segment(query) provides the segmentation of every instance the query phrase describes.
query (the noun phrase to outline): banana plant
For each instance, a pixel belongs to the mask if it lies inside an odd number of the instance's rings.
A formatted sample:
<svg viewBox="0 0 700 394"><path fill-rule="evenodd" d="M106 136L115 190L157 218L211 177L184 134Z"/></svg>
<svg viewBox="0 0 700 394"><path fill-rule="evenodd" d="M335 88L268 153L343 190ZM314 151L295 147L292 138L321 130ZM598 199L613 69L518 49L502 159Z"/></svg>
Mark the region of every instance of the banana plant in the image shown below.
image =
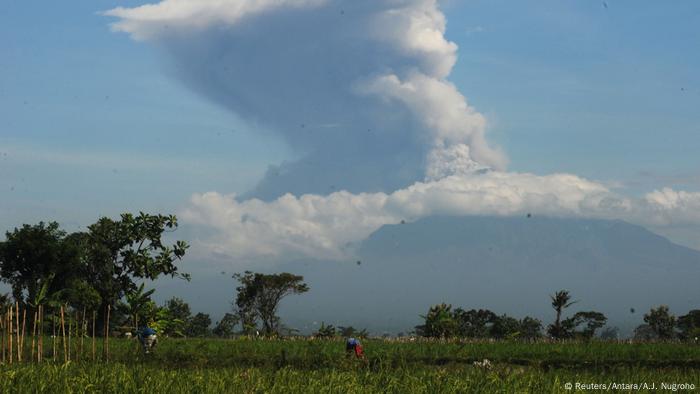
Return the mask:
<svg viewBox="0 0 700 394"><path fill-rule="evenodd" d="M138 288L125 294L125 302L120 305L123 311L129 316L134 325L134 330L138 330L138 324L139 316L144 316L149 308L149 304L151 301L150 297L155 291L155 289L145 290L145 285L143 282Z"/></svg>
<svg viewBox="0 0 700 394"><path fill-rule="evenodd" d="M48 277L41 281L40 289L35 295L34 299L29 301L28 304L34 309L39 308L37 307L45 303L49 296L48 291L51 283L55 276L55 274L50 274Z"/></svg>

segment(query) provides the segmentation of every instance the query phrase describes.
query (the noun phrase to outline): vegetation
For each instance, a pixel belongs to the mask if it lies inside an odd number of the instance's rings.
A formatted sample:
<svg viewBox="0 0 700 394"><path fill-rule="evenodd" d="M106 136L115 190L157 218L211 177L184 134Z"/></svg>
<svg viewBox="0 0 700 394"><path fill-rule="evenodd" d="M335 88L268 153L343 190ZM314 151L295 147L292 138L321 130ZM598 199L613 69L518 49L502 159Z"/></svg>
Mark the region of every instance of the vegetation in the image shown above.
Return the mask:
<svg viewBox="0 0 700 394"><path fill-rule="evenodd" d="M278 334L279 322L277 311L280 301L288 295L305 293L310 289L303 281L303 277L289 273L271 274L264 274L247 271L242 274L236 274L232 276L240 282L240 286L236 288L237 293L234 303L238 308L245 331L250 332L256 327L258 318L261 322L264 335Z"/></svg>
<svg viewBox="0 0 700 394"><path fill-rule="evenodd" d="M562 322L561 317L564 309L565 309L577 302L578 301L570 301L571 297L568 291L562 289L551 296L552 306L556 312L556 317L554 322L547 329L548 334L553 338L562 339L571 337L573 329L572 320L565 320Z"/></svg>
<svg viewBox="0 0 700 394"><path fill-rule="evenodd" d="M125 305L127 314L134 314L129 308L141 308L145 305L135 305L128 297L139 296L138 280L154 280L163 274L188 279L188 275L179 272L175 263L183 257L188 246L184 241L177 241L172 245L166 245L162 240L162 235L177 228L176 216L152 215L141 213L137 216L128 213L122 214L119 221L104 217L88 227L88 231L68 234L54 222L23 226L6 233L6 240L0 243L0 280L10 284L14 300L22 307L31 306L35 309L42 303L54 311L62 304L78 310L96 310L98 327L103 328L108 314L119 311L118 304L123 297L127 297ZM141 302L147 301L142 297Z"/></svg>
<svg viewBox="0 0 700 394"><path fill-rule="evenodd" d="M530 317L526 317L520 320L506 315L498 315L491 311L482 309L477 310L473 309L466 311L460 308L452 310L452 306L443 303L430 308L427 314L423 316L425 323L416 327L416 333L421 336L435 338L450 338L454 337L469 338L492 338L501 339L514 338L535 339L541 337L542 323L537 319Z"/></svg>
<svg viewBox="0 0 700 394"><path fill-rule="evenodd" d="M615 327L605 327L608 318L597 311L578 311L566 317L568 309L576 303L565 289L550 296L555 316L544 333L542 321L532 317L517 318L485 309L462 309L443 303L431 306L415 330L416 336L382 340L370 337L368 331L350 326L338 327L325 323L310 337L300 337L280 321L277 308L284 297L309 291L303 277L289 273L265 274L247 271L233 276L238 282L231 310L213 326L209 314L193 313L185 300L175 297L158 306L152 299L156 289L147 289L144 281L167 275L188 279L175 265L188 248L182 240L168 246L160 240L164 233L178 227L175 216L123 214L119 220L103 218L83 232L67 234L56 223L27 225L6 234L6 240L0 243L0 279L11 286L12 295L0 295L0 392L153 392L160 393L221 392L506 392L567 392L563 382L592 382L604 374L607 382L673 382L700 385L700 347L696 346L700 330L700 310L692 310L676 319L665 305L653 308L644 316L644 324L636 328L634 341L620 342ZM146 355L133 339L117 338L146 324L155 329L160 340L156 351ZM363 338L367 358L346 357L343 339L349 337Z"/></svg>
<svg viewBox="0 0 700 394"><path fill-rule="evenodd" d="M652 308L649 313L644 315L644 320L649 326L657 338L662 339L669 339L675 336L676 317L670 314L668 306L663 305L656 308Z"/></svg>
<svg viewBox="0 0 700 394"><path fill-rule="evenodd" d="M162 342L156 352L146 357L138 351L131 340L113 340L110 363L91 362L53 363L49 360L40 364L0 364L0 392L151 392L155 393L226 392L367 392L411 393L458 392L565 392L564 382L594 382L604 373L606 382L655 383L670 382L700 385L700 347L674 343L634 344L615 342L541 342L501 341L492 343L472 340L364 340L367 361L345 358L343 340L278 339L270 340L242 338L233 340L197 339L169 339ZM480 367L473 362L489 359L491 367Z"/></svg>

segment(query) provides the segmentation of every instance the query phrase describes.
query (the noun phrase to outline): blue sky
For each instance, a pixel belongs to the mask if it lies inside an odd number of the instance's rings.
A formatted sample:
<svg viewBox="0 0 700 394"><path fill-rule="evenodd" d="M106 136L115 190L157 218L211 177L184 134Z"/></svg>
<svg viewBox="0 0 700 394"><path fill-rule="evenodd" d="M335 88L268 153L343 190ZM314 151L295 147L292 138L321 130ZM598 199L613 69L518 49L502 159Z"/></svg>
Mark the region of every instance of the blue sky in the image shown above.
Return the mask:
<svg viewBox="0 0 700 394"><path fill-rule="evenodd" d="M55 219L72 228L93 222L98 216L136 210L174 212L182 207L193 193L212 190L243 193L252 188L270 165L293 159L297 154L262 126L246 124L224 108L184 87L175 77L166 56L151 44L134 42L125 34L111 33L108 24L115 20L97 13L118 6L137 6L139 1L90 1L62 2L1 2L0 25L0 216L3 231L26 222ZM700 52L696 50L700 37L700 5L696 2L577 1L559 2L450 1L442 6L448 21L446 37L459 45L459 60L450 77L467 99L489 122L488 139L503 148L510 160L509 170L539 173L568 172L623 188L627 194L637 195L665 186L691 191L700 191L700 133L696 108L700 108Z"/></svg>

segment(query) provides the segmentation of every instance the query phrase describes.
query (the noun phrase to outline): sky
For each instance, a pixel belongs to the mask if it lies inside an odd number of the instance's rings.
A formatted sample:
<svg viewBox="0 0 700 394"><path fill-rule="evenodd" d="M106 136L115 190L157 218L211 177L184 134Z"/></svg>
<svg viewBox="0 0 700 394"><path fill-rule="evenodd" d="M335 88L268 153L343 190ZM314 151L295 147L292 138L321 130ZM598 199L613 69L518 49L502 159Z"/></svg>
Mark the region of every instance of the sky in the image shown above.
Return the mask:
<svg viewBox="0 0 700 394"><path fill-rule="evenodd" d="M350 245L362 240L382 225L434 215L492 214L506 216L534 212L553 216L621 219L642 225L681 244L700 249L700 135L697 110L700 106L699 6L698 2L606 1L365 1L314 0L193 2L170 0L145 8L146 1L19 2L0 0L0 230L5 231L25 223L55 220L71 231L82 229L100 217L140 211L178 214L183 226L178 235L192 240L191 259L220 267L230 261L264 265L292 258L348 259Z"/></svg>

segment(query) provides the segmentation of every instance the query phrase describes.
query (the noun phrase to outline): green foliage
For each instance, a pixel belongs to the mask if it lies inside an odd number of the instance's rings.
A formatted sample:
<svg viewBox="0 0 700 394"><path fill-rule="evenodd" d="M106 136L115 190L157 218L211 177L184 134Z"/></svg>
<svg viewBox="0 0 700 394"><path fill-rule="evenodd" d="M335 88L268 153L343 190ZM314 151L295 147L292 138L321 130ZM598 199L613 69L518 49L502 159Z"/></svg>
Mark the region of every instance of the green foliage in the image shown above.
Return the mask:
<svg viewBox="0 0 700 394"><path fill-rule="evenodd" d="M685 315L679 317L677 324L680 331L679 335L684 339L690 339L695 340L700 337L700 310L695 309L690 311Z"/></svg>
<svg viewBox="0 0 700 394"><path fill-rule="evenodd" d="M54 362L47 360L42 364L0 364L0 393L139 393L305 393L327 392L350 393L565 393L565 382L657 382L658 392L660 382L685 382L700 385L700 347L674 343L632 344L602 342L530 343L516 341L496 342L419 340L415 342L402 342L371 339L364 341L367 363L345 357L344 340L247 340L173 339L167 338L158 343L158 351L148 356L135 352L133 340L111 340L110 363L96 362ZM494 367L488 370L474 367L473 361L487 358ZM612 392L627 392L631 390L608 390ZM103 343L98 342L98 355Z"/></svg>
<svg viewBox="0 0 700 394"><path fill-rule="evenodd" d="M155 309L155 313L152 314L153 318L149 325L152 328L159 334L166 337L172 336L175 337L183 337L186 324L186 321L173 317L168 309L164 307L160 308L156 307L154 303L149 304Z"/></svg>
<svg viewBox="0 0 700 394"><path fill-rule="evenodd" d="M564 290L561 290L550 296L552 308L556 310L556 315L555 322L548 326L547 332L552 338L559 339L571 338L574 334L573 331L575 327L575 321L569 319L564 321L561 320L563 310L578 302L576 301L571 301L571 297L568 291Z"/></svg>
<svg viewBox="0 0 700 394"><path fill-rule="evenodd" d="M196 313L192 318L188 320L186 326L185 335L189 337L204 337L210 334L211 317L207 314L201 313Z"/></svg>
<svg viewBox="0 0 700 394"><path fill-rule="evenodd" d="M473 338L485 338L491 335L492 326L498 317L495 313L489 310L480 309L478 310L474 309L466 311L458 307L453 314L458 326L457 331L458 335L462 337Z"/></svg>
<svg viewBox="0 0 700 394"><path fill-rule="evenodd" d="M343 337L347 338L351 337L358 338L367 338L369 334L367 330L363 328L363 329L358 330L351 326L344 327L339 325L338 330L338 334Z"/></svg>
<svg viewBox="0 0 700 394"><path fill-rule="evenodd" d="M327 325L323 322L322 321L321 325L318 330L314 335L315 336L321 338L332 338L337 336L337 332L336 328L332 325Z"/></svg>
<svg viewBox="0 0 700 394"><path fill-rule="evenodd" d="M655 340L659 339L657 334L651 326L647 324L642 324L635 328L633 335L633 339L636 341L648 341Z"/></svg>
<svg viewBox="0 0 700 394"><path fill-rule="evenodd" d="M299 294L307 292L309 288L303 281L303 276L294 275L289 273L271 274L254 273L246 270L243 274L238 273L232 276L241 284L236 288L237 293L234 303L241 318L245 331L254 331L258 317L262 323L263 334L269 335L276 334L278 330L279 320L277 316L277 311L280 301L285 297L292 294Z"/></svg>
<svg viewBox="0 0 700 394"><path fill-rule="evenodd" d="M188 321L191 316L191 312L189 304L182 299L178 297L174 297L166 301L165 307L168 311L170 316L175 319L178 319L184 321Z"/></svg>
<svg viewBox="0 0 700 394"><path fill-rule="evenodd" d="M427 315L423 316L425 323L416 327L416 332L419 336L442 338L458 337L467 338L485 338L508 339L518 338L535 339L541 336L542 325L539 320L529 317L519 320L504 314L500 316L489 310L481 309L465 310L459 307L452 312L451 305L443 304L432 306Z"/></svg>
<svg viewBox="0 0 700 394"><path fill-rule="evenodd" d="M596 330L604 326L607 321L607 319L602 313L593 311L588 311L586 312L578 312L573 316L565 321L562 325L568 329L571 327L573 331L580 326L585 325L582 330L574 332L574 336L579 336L585 339L590 339L594 337Z"/></svg>
<svg viewBox="0 0 700 394"><path fill-rule="evenodd" d="M427 315L421 317L425 320L424 324L416 327L417 334L425 337L444 338L448 338L454 336L458 331L458 324L452 311L452 306L444 303L432 306L429 310Z"/></svg>
<svg viewBox="0 0 700 394"><path fill-rule="evenodd" d="M675 331L676 319L669 311L668 306L662 305L656 308L652 308L649 313L644 315L644 320L654 332L659 339L670 339L675 337L676 335Z"/></svg>
<svg viewBox="0 0 700 394"><path fill-rule="evenodd" d="M508 316L504 314L495 318L492 326L490 332L491 336L498 339L515 338L520 336L520 328L521 330L520 322L516 319Z"/></svg>
<svg viewBox="0 0 700 394"><path fill-rule="evenodd" d="M125 297L125 302L119 303L118 307L125 315L129 316L131 321L130 323L135 331L139 328L140 323L147 323L153 308L151 298L152 295L155 291L155 289L145 291L145 285L143 282L137 289L126 292Z"/></svg>
<svg viewBox="0 0 700 394"><path fill-rule="evenodd" d="M538 319L527 316L519 321L519 326L520 324L519 331L520 333L519 338L528 339L536 339L542 337L542 322Z"/></svg>
<svg viewBox="0 0 700 394"><path fill-rule="evenodd" d="M240 317L238 315L230 313L226 313L219 322L218 322L213 330L213 334L219 337L224 338L230 338L234 336L236 324L237 326L240 321Z"/></svg>
<svg viewBox="0 0 700 394"><path fill-rule="evenodd" d="M72 306L74 309L97 310L102 303L102 299L97 291L94 287L83 280L79 279L74 279L63 289L52 295L49 299L49 301L55 301L54 305L59 303L62 301Z"/></svg>
<svg viewBox="0 0 700 394"><path fill-rule="evenodd" d="M137 216L126 213L121 215L120 221L104 217L88 227L89 231L85 236L84 244L86 249L85 265L83 267L85 278L91 282L100 295L104 304L114 305L125 293L137 289L134 278L156 280L161 274L188 279L188 275L180 273L175 265L175 261L183 257L188 246L184 241L177 241L171 246L165 245L161 238L164 232L174 230L177 226L177 220L174 216L150 215L142 212Z"/></svg>
<svg viewBox="0 0 700 394"><path fill-rule="evenodd" d="M54 309L61 305L68 305L77 310L96 310L98 314L98 324L102 326L108 305L112 307L112 324L123 319L118 315L125 309L132 317L141 312L135 310L143 307L146 300L142 300L139 306L128 306L133 302L127 298L140 290L134 280L141 279L153 280L163 274L188 279L188 275L178 272L175 262L183 257L188 245L182 241L177 241L172 245L166 245L161 238L163 233L175 230L178 222L174 216L140 214L136 216L127 213L121 215L120 220L101 218L85 232L66 234L56 222L27 225L6 234L6 240L0 243L0 280L10 284L14 298L22 304L35 307L44 304ZM123 296L127 297L125 306L118 307L117 303Z"/></svg>
<svg viewBox="0 0 700 394"><path fill-rule="evenodd" d="M75 277L77 266L79 262L79 252L56 222L47 223L41 222L36 225L25 225L6 233L6 240L0 243L0 279L11 286L14 299L24 305L35 303L40 298L45 298L61 289Z"/></svg>

